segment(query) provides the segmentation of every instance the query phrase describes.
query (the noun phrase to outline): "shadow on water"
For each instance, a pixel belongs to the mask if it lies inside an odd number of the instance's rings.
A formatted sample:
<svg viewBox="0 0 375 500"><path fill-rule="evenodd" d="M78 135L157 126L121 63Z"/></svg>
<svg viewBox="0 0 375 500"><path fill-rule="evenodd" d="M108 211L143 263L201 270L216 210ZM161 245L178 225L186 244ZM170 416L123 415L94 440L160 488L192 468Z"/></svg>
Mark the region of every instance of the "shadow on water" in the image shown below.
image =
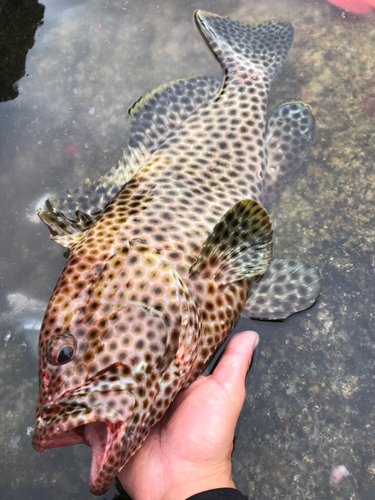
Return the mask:
<svg viewBox="0 0 375 500"><path fill-rule="evenodd" d="M110 2L47 0L43 3L1 1L0 98L0 183L1 245L0 276L3 344L0 353L0 411L1 423L0 494L1 498L38 499L94 498L87 490L91 452L87 447L71 447L35 453L30 445L37 392L37 323L65 262L62 249L48 239L48 234L34 215L45 199L99 176L117 161L127 140L126 109L142 95L162 83L197 74L220 75L220 71L198 35L191 20L194 9L201 8L252 23L274 18L291 20L297 33L288 60L274 83L270 100L271 113L280 103L301 99L313 108L318 131L312 152L271 209L275 230L275 255L284 258L297 258L321 270L322 292L315 307L283 322L271 323L242 320L237 329L252 328L260 333L260 344L247 382L247 397L236 431L236 445L233 455L233 477L238 488L251 499L375 499L374 411L375 395L374 285L375 109L373 38L375 15L353 16L322 0L244 1L140 1L114 0ZM331 470L341 464L351 473L336 485L330 483ZM15 311L10 302L23 296L28 303ZM119 498L115 486L103 498Z"/></svg>
<svg viewBox="0 0 375 500"><path fill-rule="evenodd" d="M32 1L26 0L0 0L0 31L1 35L0 46L0 102L15 99L18 95L17 81L21 79L25 74L25 66L27 53L33 47L35 33L37 29L42 23L45 7L36 0Z"/></svg>

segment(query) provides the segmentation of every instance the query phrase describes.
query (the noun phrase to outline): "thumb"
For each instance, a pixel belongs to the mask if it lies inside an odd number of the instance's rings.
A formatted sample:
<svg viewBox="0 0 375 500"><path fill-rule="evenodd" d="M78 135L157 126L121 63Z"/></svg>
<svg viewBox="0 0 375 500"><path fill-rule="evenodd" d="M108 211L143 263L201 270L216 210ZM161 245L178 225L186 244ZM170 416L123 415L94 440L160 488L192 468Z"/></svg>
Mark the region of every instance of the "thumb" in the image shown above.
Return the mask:
<svg viewBox="0 0 375 500"><path fill-rule="evenodd" d="M233 392L233 390L243 387L246 375L249 369L253 353L259 342L259 337L257 333L252 331L246 331L234 336L227 345L219 362L212 375L213 378L223 387L229 392Z"/></svg>

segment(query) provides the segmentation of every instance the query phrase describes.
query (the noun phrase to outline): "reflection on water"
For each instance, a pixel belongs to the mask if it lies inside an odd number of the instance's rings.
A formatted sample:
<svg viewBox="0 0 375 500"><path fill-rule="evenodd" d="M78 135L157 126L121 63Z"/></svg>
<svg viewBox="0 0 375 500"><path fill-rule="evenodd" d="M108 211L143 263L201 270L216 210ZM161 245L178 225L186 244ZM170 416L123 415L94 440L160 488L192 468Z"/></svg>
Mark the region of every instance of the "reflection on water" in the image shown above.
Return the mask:
<svg viewBox="0 0 375 500"><path fill-rule="evenodd" d="M25 76L19 83L19 97L1 104L1 175L2 253L0 276L3 329L0 369L1 460L0 497L5 498L40 499L92 498L87 487L91 452L85 446L34 453L30 443L37 392L37 360L32 347L41 302L47 302L65 261L62 249L48 239L47 230L33 220L34 208L41 208L42 200L104 173L119 157L127 139L126 110L139 97L160 84L177 78L201 74L220 75L220 70L202 42L191 20L197 7L251 23L273 18L289 19L296 28L295 42L284 67L274 84L270 104L271 113L282 101L301 100L309 103L316 115L317 133L314 149L271 211L275 226L275 255L285 258L295 257L320 269L323 287L317 306L282 323L246 322L262 335L258 356L247 382L247 398L238 426L234 456L234 479L240 490L252 498L375 499L374 410L374 362L375 340L371 325L374 315L374 188L375 108L373 38L375 17L346 14L324 1L291 0L239 1L117 1L105 2L47 0L43 25L37 30L35 46L28 53ZM341 465L350 473L337 484L330 478L333 470ZM14 302L22 297L34 306L15 309ZM104 498L111 499L116 493L114 487Z"/></svg>

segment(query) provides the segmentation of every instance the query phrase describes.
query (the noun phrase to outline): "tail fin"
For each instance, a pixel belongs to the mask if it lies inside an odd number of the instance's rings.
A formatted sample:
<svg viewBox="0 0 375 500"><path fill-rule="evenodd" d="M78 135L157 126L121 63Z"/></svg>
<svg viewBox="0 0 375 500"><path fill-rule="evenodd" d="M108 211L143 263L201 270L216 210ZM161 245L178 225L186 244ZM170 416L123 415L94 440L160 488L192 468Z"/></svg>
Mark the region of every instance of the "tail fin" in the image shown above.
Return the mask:
<svg viewBox="0 0 375 500"><path fill-rule="evenodd" d="M207 12L198 10L195 14L195 20L200 32L210 48L223 67L228 69L232 66L240 64L254 71L260 72L273 79L281 67L288 53L292 43L294 34L293 26L288 22L270 22L258 25L248 25L232 21L228 18L223 17Z"/></svg>

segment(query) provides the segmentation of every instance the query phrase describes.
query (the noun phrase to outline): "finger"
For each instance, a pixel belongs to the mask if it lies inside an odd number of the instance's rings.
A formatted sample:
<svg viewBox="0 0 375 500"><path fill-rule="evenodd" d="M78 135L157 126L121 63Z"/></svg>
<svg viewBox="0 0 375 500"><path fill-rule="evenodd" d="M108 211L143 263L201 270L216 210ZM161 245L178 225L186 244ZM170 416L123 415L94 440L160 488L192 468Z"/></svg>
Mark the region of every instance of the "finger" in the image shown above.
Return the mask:
<svg viewBox="0 0 375 500"><path fill-rule="evenodd" d="M245 331L233 337L228 344L212 376L213 376L220 385L225 387L229 391L233 390L243 385L248 370L250 365L254 350L257 346L260 338L256 332L249 331Z"/></svg>

